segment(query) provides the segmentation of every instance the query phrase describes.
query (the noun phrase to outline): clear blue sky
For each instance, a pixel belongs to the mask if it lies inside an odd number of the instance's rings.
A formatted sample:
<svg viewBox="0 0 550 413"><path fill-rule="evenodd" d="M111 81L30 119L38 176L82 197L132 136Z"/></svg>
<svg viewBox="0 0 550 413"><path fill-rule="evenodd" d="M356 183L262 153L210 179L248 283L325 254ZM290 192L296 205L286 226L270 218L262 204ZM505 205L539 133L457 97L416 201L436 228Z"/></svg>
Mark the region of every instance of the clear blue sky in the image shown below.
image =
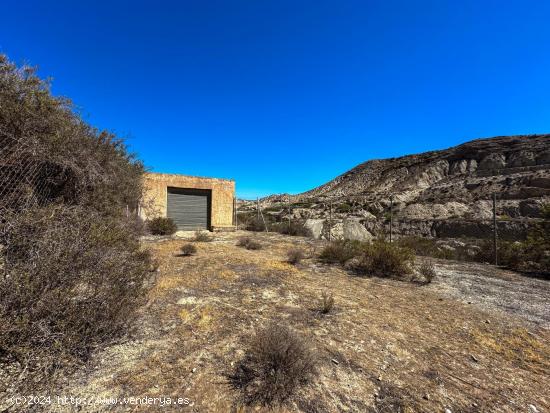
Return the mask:
<svg viewBox="0 0 550 413"><path fill-rule="evenodd" d="M501 135L550 132L550 1L441 1L252 0L210 1L27 1L3 0L1 5L0 50L18 63L38 64L41 76L53 76L53 93L72 98L89 122L127 137L131 147L153 171L235 178L239 196L252 197L281 192L298 193L323 183L363 161L448 147L474 138Z"/></svg>

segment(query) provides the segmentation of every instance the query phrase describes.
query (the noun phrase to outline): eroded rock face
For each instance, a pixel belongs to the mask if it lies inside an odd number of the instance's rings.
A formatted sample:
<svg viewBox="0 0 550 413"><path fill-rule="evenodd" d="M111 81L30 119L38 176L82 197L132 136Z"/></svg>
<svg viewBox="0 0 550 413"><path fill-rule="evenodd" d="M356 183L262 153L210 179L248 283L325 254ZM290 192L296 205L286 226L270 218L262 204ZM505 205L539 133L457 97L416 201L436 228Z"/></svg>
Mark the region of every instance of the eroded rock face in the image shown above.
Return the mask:
<svg viewBox="0 0 550 413"><path fill-rule="evenodd" d="M359 165L326 184L299 195L270 196L266 200L267 205L281 200L292 203L309 203L314 206L307 208L299 207L294 214L295 218L320 220L328 218L328 201L334 202L333 221L357 218L370 234L375 234L385 228L390 205L390 197L393 196L394 218L400 223L403 234L438 235L432 224L419 224L420 221L452 220L475 221L491 220L493 212L492 202L493 192L497 195L497 216L516 219L530 219L540 216L540 208L545 203L550 203L550 135L529 135L475 140L449 149L382 160L372 160ZM469 223L452 225L452 230L444 231L458 234L460 228L467 234L478 233ZM339 212L338 203L345 203L352 207L344 212ZM345 233L344 225L334 231Z"/></svg>
<svg viewBox="0 0 550 413"><path fill-rule="evenodd" d="M506 160L504 154L500 153L491 153L483 158L480 163L478 168L481 170L486 170L501 169L506 166Z"/></svg>
<svg viewBox="0 0 550 413"><path fill-rule="evenodd" d="M518 151L520 152L513 153L510 157L507 163L507 166L512 167L519 167L532 166L536 165L536 161L534 152L529 151Z"/></svg>

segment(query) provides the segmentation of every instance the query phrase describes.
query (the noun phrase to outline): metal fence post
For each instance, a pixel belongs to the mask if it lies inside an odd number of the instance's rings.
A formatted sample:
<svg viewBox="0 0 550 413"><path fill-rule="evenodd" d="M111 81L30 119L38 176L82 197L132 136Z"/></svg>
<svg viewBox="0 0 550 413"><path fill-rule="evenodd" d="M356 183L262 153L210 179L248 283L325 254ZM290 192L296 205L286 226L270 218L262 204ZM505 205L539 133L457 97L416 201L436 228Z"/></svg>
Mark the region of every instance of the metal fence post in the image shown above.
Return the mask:
<svg viewBox="0 0 550 413"><path fill-rule="evenodd" d="M237 229L237 199L235 196L233 199L233 224Z"/></svg>
<svg viewBox="0 0 550 413"><path fill-rule="evenodd" d="M290 198L288 201L288 228L290 234L291 228L291 207Z"/></svg>
<svg viewBox="0 0 550 413"><path fill-rule="evenodd" d="M333 206L333 202L331 201L330 200L329 218L329 226L328 239L330 242L332 238L331 234L332 226L332 218Z"/></svg>
<svg viewBox="0 0 550 413"><path fill-rule="evenodd" d="M498 236L497 231L497 226L496 205L496 193L497 192L493 193L493 243L494 259L494 263L496 267L498 264L498 257L497 240Z"/></svg>
<svg viewBox="0 0 550 413"><path fill-rule="evenodd" d="M390 195L390 227L389 240L390 244L392 242L393 226L393 195Z"/></svg>

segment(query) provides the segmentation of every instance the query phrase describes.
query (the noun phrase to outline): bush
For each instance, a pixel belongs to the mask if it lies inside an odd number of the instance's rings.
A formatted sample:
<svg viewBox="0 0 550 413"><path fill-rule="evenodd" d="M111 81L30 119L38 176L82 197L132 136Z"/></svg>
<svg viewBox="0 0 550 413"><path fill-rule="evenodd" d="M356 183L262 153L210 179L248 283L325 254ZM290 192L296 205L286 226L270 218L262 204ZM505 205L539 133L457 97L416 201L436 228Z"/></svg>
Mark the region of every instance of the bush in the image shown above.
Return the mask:
<svg viewBox="0 0 550 413"><path fill-rule="evenodd" d="M304 254L302 250L297 248L293 248L287 251L287 262L293 265L296 265L300 263L304 257Z"/></svg>
<svg viewBox="0 0 550 413"><path fill-rule="evenodd" d="M497 244L497 252L499 264L514 269L519 269L525 260L525 255L524 244L520 242L514 242L499 240ZM483 240L480 244L480 248L474 256L474 260L478 262L494 264L494 245L492 240Z"/></svg>
<svg viewBox="0 0 550 413"><path fill-rule="evenodd" d="M188 244L184 244L180 249L181 253L181 255L185 256L189 256L193 255L197 252L197 248L193 244L187 243Z"/></svg>
<svg viewBox="0 0 550 413"><path fill-rule="evenodd" d="M357 273L364 275L374 275L382 277L397 276L406 274L411 271L410 264L414 263L414 256L412 251L382 240L377 240L369 244L364 244L363 248L358 260L352 267Z"/></svg>
<svg viewBox="0 0 550 413"><path fill-rule="evenodd" d="M325 247L320 253L319 258L322 262L329 263L338 263L343 264L347 261L359 255L360 251L361 243L357 241L347 240L338 240L332 242Z"/></svg>
<svg viewBox="0 0 550 413"><path fill-rule="evenodd" d="M8 361L16 360L23 365L28 365L33 372L38 369L48 376L59 367L68 367L87 360L93 350L121 335L132 320L135 309L144 298L144 286L152 267L147 253L141 250L135 233L131 231L126 223L113 218L101 217L92 211L78 207L67 208L57 206L28 211L13 222L3 253L9 276L3 277L0 283L0 357Z"/></svg>
<svg viewBox="0 0 550 413"><path fill-rule="evenodd" d="M206 231L198 230L194 232L196 233L195 234L193 240L193 241L198 242L209 242L213 241L213 237Z"/></svg>
<svg viewBox="0 0 550 413"><path fill-rule="evenodd" d="M434 265L431 261L427 260L424 260L421 264L419 268L419 272L423 275L424 278L426 283L431 283L436 274Z"/></svg>
<svg viewBox="0 0 550 413"><path fill-rule="evenodd" d="M400 237L395 243L400 247L409 249L413 251L415 255L423 256L427 256L444 259L457 259L457 253L446 249L440 248L434 239L415 236Z"/></svg>
<svg viewBox="0 0 550 413"><path fill-rule="evenodd" d="M255 217L253 218L252 218L247 222L245 226L246 230L251 231L258 232L262 232L266 230L266 225L262 219L257 219L259 218Z"/></svg>
<svg viewBox="0 0 550 413"><path fill-rule="evenodd" d="M156 217L148 221L147 226L149 230L152 235L172 235L177 231L177 227L175 223L171 218L163 217Z"/></svg>
<svg viewBox="0 0 550 413"><path fill-rule="evenodd" d="M250 237L244 236L246 237L240 237L238 241L237 242L237 246L240 246L245 248L248 250L258 250L262 248L262 244L255 240Z"/></svg>
<svg viewBox="0 0 550 413"><path fill-rule="evenodd" d="M316 362L312 352L304 340L287 327L273 323L257 333L251 340L243 358L238 364L235 370L229 377L231 383L242 392L243 401L247 404L260 404L267 405L284 402L300 387L308 383L312 378L316 369Z"/></svg>
<svg viewBox="0 0 550 413"><path fill-rule="evenodd" d="M52 96L47 83L39 79L32 68L19 68L0 55L0 362L0 366L20 367L20 371L0 372L0 377L11 377L10 387L14 392L26 385L34 391L70 368L88 359L93 350L106 345L124 334L144 296L144 288L152 267L148 254L141 250L139 242L141 227L132 217L141 198L143 166L126 148L123 142L111 133L100 131L85 123L74 110L70 100Z"/></svg>
<svg viewBox="0 0 550 413"><path fill-rule="evenodd" d="M271 227L273 231L278 232L285 235L296 236L311 237L311 231L307 228L302 223L295 221L291 221L290 223L286 222L282 222L272 225Z"/></svg>
<svg viewBox="0 0 550 413"><path fill-rule="evenodd" d="M352 210L352 206L346 203L345 203L338 205L336 208L336 212L343 213L347 213L351 211Z"/></svg>
<svg viewBox="0 0 550 413"><path fill-rule="evenodd" d="M323 292L321 299L320 312L323 314L328 314L332 309L334 305L334 299L333 294L328 294L327 292Z"/></svg>

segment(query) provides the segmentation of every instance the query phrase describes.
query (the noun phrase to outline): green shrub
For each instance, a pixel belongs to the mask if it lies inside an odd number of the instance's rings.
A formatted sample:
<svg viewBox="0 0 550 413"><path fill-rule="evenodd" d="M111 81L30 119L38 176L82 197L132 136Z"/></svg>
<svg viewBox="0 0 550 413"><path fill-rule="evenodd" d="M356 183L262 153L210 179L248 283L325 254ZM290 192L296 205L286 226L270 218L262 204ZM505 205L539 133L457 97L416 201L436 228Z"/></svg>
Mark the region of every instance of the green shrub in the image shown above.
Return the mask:
<svg viewBox="0 0 550 413"><path fill-rule="evenodd" d="M338 205L336 208L336 212L342 213L346 213L351 211L352 210L352 206L346 203L345 203Z"/></svg>
<svg viewBox="0 0 550 413"><path fill-rule="evenodd" d="M352 267L358 274L365 275L372 275L381 277L400 276L408 273L412 270L410 266L414 261L414 253L409 249L403 248L389 242L377 240L369 244L364 244L361 252L356 263Z"/></svg>
<svg viewBox="0 0 550 413"><path fill-rule="evenodd" d="M284 206L273 206L262 209L265 212L274 212L279 213L284 210Z"/></svg>
<svg viewBox="0 0 550 413"><path fill-rule="evenodd" d="M282 222L274 224L271 227L272 231L278 232L285 235L296 236L311 237L311 231L305 227L303 223L298 221L291 221L290 224L287 220L287 222Z"/></svg>
<svg viewBox="0 0 550 413"><path fill-rule="evenodd" d="M152 235L172 235L177 231L177 227L175 223L171 218L163 217L156 217L148 221L147 224L149 230Z"/></svg>
<svg viewBox="0 0 550 413"><path fill-rule="evenodd" d="M336 240L324 247L319 256L319 258L322 262L329 263L336 263L343 264L347 261L359 255L361 248L361 244L359 241L347 240Z"/></svg>
<svg viewBox="0 0 550 413"><path fill-rule="evenodd" d="M311 381L316 370L316 360L311 350L303 339L287 327L272 323L255 335L250 341L243 358L237 365L235 370L229 377L231 384L241 392L243 402L247 404L254 404L269 405L283 402L291 396L302 386Z"/></svg>
<svg viewBox="0 0 550 413"><path fill-rule="evenodd" d="M497 250L498 260L500 265L509 267L513 269L519 269L526 260L525 247L524 243L499 240L497 244ZM486 263L494 264L494 244L492 240L483 240L480 244L480 248L474 257L475 261Z"/></svg>
<svg viewBox="0 0 550 413"><path fill-rule="evenodd" d="M194 255L197 251L197 249L194 244L188 243L186 244L184 244L180 249L182 257L183 256L189 256Z"/></svg>

